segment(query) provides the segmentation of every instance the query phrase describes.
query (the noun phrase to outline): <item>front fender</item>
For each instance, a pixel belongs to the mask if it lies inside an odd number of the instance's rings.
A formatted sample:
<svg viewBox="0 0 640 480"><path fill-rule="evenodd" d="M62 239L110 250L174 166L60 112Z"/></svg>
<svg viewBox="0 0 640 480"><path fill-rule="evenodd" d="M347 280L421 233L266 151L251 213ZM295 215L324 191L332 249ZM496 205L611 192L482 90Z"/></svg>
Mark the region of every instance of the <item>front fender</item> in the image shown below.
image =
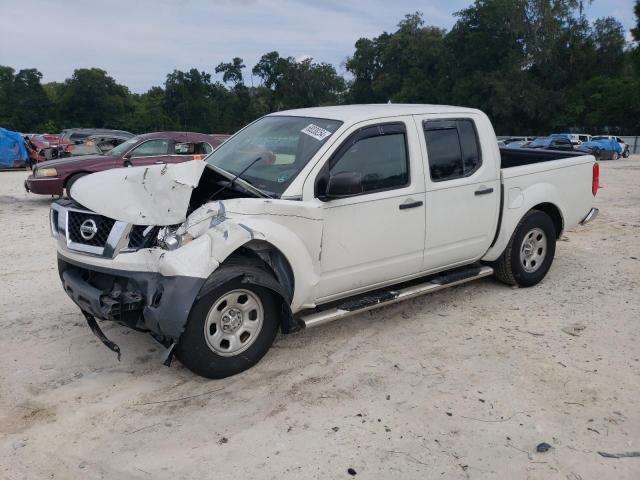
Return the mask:
<svg viewBox="0 0 640 480"><path fill-rule="evenodd" d="M318 218L290 215L279 213L241 214L226 210L222 204L218 209L209 209L208 228L203 235L209 238L211 247L211 270L209 275L233 253L251 241L260 240L269 243L283 254L291 267L295 281L295 288L290 307L293 312L309 307L309 299L313 298L314 291L319 281L318 272L322 233L322 221Z"/></svg>

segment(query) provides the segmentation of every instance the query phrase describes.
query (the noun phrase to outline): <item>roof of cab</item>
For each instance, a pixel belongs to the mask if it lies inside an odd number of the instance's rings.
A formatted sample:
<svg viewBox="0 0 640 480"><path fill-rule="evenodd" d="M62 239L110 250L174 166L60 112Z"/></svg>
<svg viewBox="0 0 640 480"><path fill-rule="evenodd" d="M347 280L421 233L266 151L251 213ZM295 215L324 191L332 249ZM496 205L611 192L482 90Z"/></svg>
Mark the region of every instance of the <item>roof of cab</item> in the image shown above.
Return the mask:
<svg viewBox="0 0 640 480"><path fill-rule="evenodd" d="M361 104L357 105L332 106L324 107L317 107L282 111L270 114L273 116L297 116L339 120L345 122L356 122L370 119L408 115L431 114L459 114L482 113L478 110L469 108L454 106L422 104Z"/></svg>

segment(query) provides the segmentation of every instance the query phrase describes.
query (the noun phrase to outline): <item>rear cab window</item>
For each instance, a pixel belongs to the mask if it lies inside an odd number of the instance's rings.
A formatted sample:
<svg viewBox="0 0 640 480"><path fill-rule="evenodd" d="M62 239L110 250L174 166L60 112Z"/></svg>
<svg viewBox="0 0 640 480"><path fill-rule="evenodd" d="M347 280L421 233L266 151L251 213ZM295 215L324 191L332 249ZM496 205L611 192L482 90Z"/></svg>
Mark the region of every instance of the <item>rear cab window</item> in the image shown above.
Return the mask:
<svg viewBox="0 0 640 480"><path fill-rule="evenodd" d="M472 119L439 119L435 120L424 120L423 127L427 151L431 180L435 182L447 181L472 175L482 164L481 152L477 130Z"/></svg>

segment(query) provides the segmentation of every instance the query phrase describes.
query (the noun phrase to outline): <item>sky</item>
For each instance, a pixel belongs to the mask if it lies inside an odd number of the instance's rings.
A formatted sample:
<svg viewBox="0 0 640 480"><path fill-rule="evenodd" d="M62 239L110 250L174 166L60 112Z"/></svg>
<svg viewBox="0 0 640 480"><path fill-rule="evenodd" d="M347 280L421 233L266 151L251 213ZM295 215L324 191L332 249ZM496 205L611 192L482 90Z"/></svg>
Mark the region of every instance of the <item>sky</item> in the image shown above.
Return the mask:
<svg viewBox="0 0 640 480"><path fill-rule="evenodd" d="M298 59L312 57L314 61L332 63L340 73L344 73L344 61L354 50L354 44L358 38L379 36L383 31L393 32L404 14L421 11L427 24L449 29L455 22L454 13L473 3L465 0L326 0L320 1L286 0L0 0L0 65L7 65L15 69L36 68L43 73L43 82L62 81L72 75L74 69L96 67L104 69L119 82L129 87L132 92L141 93L153 86L163 84L167 74L175 69L186 70L196 68L213 74L216 65L237 56L242 58L248 67L245 71L245 83L252 84L251 69L263 54L275 50L283 56L292 56ZM614 16L624 24L626 31L634 25L633 0L596 0L585 11L590 20L604 16Z"/></svg>

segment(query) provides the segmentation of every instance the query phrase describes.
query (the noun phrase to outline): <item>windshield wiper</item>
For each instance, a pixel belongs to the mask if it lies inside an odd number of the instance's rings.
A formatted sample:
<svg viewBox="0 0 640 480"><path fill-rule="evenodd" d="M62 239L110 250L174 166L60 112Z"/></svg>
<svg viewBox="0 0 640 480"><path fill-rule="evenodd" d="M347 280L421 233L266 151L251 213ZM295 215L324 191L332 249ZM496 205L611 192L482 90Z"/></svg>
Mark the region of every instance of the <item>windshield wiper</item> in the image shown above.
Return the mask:
<svg viewBox="0 0 640 480"><path fill-rule="evenodd" d="M233 186L234 184L239 178L248 184L263 195L269 198L273 198L270 194L255 186L250 182L242 177L242 173L243 174L263 158L260 156L251 162L242 170L231 179L228 183L212 194L209 198L213 198L214 197L226 189Z"/></svg>
<svg viewBox="0 0 640 480"><path fill-rule="evenodd" d="M277 193L266 190L260 187L256 186L254 182L249 180L245 178L241 178L241 180L251 185L251 187L260 192L269 198L274 198L278 197Z"/></svg>

